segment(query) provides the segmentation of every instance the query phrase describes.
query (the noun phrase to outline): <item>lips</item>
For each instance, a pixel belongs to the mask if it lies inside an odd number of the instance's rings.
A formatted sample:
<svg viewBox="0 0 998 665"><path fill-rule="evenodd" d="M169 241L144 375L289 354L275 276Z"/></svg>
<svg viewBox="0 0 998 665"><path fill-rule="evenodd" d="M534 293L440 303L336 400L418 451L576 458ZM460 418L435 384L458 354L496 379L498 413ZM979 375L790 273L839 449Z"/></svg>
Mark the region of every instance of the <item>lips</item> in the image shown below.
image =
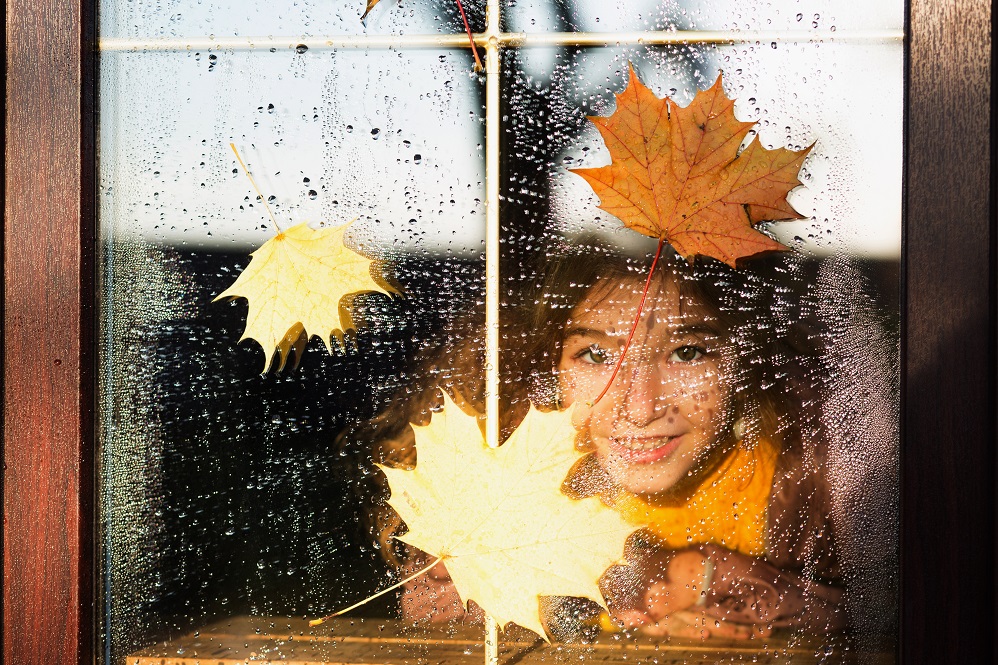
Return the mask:
<svg viewBox="0 0 998 665"><path fill-rule="evenodd" d="M649 464L660 460L672 454L679 446L683 435L676 436L650 437L610 437L609 442L609 453L628 463L635 464Z"/></svg>

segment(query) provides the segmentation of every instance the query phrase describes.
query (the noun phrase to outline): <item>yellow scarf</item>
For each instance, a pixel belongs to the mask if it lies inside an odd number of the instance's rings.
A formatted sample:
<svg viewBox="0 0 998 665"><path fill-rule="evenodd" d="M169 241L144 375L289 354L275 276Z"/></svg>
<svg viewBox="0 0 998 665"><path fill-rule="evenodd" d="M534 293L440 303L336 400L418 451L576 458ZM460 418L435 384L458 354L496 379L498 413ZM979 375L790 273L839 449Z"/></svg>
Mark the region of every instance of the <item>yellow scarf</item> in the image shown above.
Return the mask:
<svg viewBox="0 0 998 665"><path fill-rule="evenodd" d="M700 544L716 544L747 555L760 556L766 552L767 510L778 454L777 447L765 438L752 447L741 445L705 478L686 503L666 506L654 505L637 495L622 491L610 502L629 523L645 526L646 535L655 543L671 549L680 549Z"/></svg>

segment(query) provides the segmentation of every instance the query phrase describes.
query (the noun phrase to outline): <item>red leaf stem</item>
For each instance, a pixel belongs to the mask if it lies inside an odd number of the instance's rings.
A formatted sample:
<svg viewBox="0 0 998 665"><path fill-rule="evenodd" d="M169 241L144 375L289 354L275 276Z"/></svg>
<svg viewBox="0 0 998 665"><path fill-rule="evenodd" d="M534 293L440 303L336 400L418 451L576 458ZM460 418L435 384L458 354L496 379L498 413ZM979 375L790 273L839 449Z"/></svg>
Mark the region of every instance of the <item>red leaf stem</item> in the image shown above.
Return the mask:
<svg viewBox="0 0 998 665"><path fill-rule="evenodd" d="M474 38L462 4L461 0L456 0L457 5L461 15L474 57L475 61L475 71L482 71L484 68L480 59L474 42Z"/></svg>

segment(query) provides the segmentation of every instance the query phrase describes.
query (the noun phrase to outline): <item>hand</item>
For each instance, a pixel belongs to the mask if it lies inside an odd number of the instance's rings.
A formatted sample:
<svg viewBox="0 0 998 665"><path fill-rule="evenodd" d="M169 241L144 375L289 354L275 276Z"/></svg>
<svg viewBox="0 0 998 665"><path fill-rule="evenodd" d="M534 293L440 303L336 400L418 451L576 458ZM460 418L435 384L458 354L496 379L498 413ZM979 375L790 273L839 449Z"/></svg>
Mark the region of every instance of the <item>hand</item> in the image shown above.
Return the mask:
<svg viewBox="0 0 998 665"><path fill-rule="evenodd" d="M479 607L473 602L469 602L468 610L465 609L444 564L440 562L424 574L403 585L401 603L403 619L414 623L419 621L442 622L461 621L467 623L483 623L484 615ZM414 548L407 548L407 562L402 574L409 575L426 565L425 555Z"/></svg>
<svg viewBox="0 0 998 665"><path fill-rule="evenodd" d="M663 637L678 637L704 639L712 637L723 639L749 639L753 637L766 637L772 632L766 627L737 623L713 617L698 609L677 611L653 621L648 614L632 610L627 611L617 618L620 623L625 629L636 630L645 635Z"/></svg>
<svg viewBox="0 0 998 665"><path fill-rule="evenodd" d="M708 590L704 588L708 563L704 555L697 550L685 550L673 553L655 548L646 548L629 552L630 565L612 568L600 583L613 616L625 629L638 629L643 633L656 636L707 637L711 636L734 639L743 639L768 635L771 631L765 627L742 624L715 618L704 612L702 603Z"/></svg>

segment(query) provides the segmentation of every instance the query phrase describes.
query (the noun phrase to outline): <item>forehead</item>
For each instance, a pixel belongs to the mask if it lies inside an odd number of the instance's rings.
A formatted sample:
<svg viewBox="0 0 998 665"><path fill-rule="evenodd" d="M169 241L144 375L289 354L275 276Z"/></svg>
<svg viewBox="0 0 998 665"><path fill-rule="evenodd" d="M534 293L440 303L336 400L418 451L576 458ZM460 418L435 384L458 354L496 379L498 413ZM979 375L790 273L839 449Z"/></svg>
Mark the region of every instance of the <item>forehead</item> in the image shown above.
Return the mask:
<svg viewBox="0 0 998 665"><path fill-rule="evenodd" d="M631 326L645 286L644 280L627 278L600 281L573 310L568 327L583 327L615 332ZM649 286L641 317L643 323L664 331L669 331L692 325L711 324L713 318L698 300L681 291L677 280L674 276L668 275L653 280Z"/></svg>

